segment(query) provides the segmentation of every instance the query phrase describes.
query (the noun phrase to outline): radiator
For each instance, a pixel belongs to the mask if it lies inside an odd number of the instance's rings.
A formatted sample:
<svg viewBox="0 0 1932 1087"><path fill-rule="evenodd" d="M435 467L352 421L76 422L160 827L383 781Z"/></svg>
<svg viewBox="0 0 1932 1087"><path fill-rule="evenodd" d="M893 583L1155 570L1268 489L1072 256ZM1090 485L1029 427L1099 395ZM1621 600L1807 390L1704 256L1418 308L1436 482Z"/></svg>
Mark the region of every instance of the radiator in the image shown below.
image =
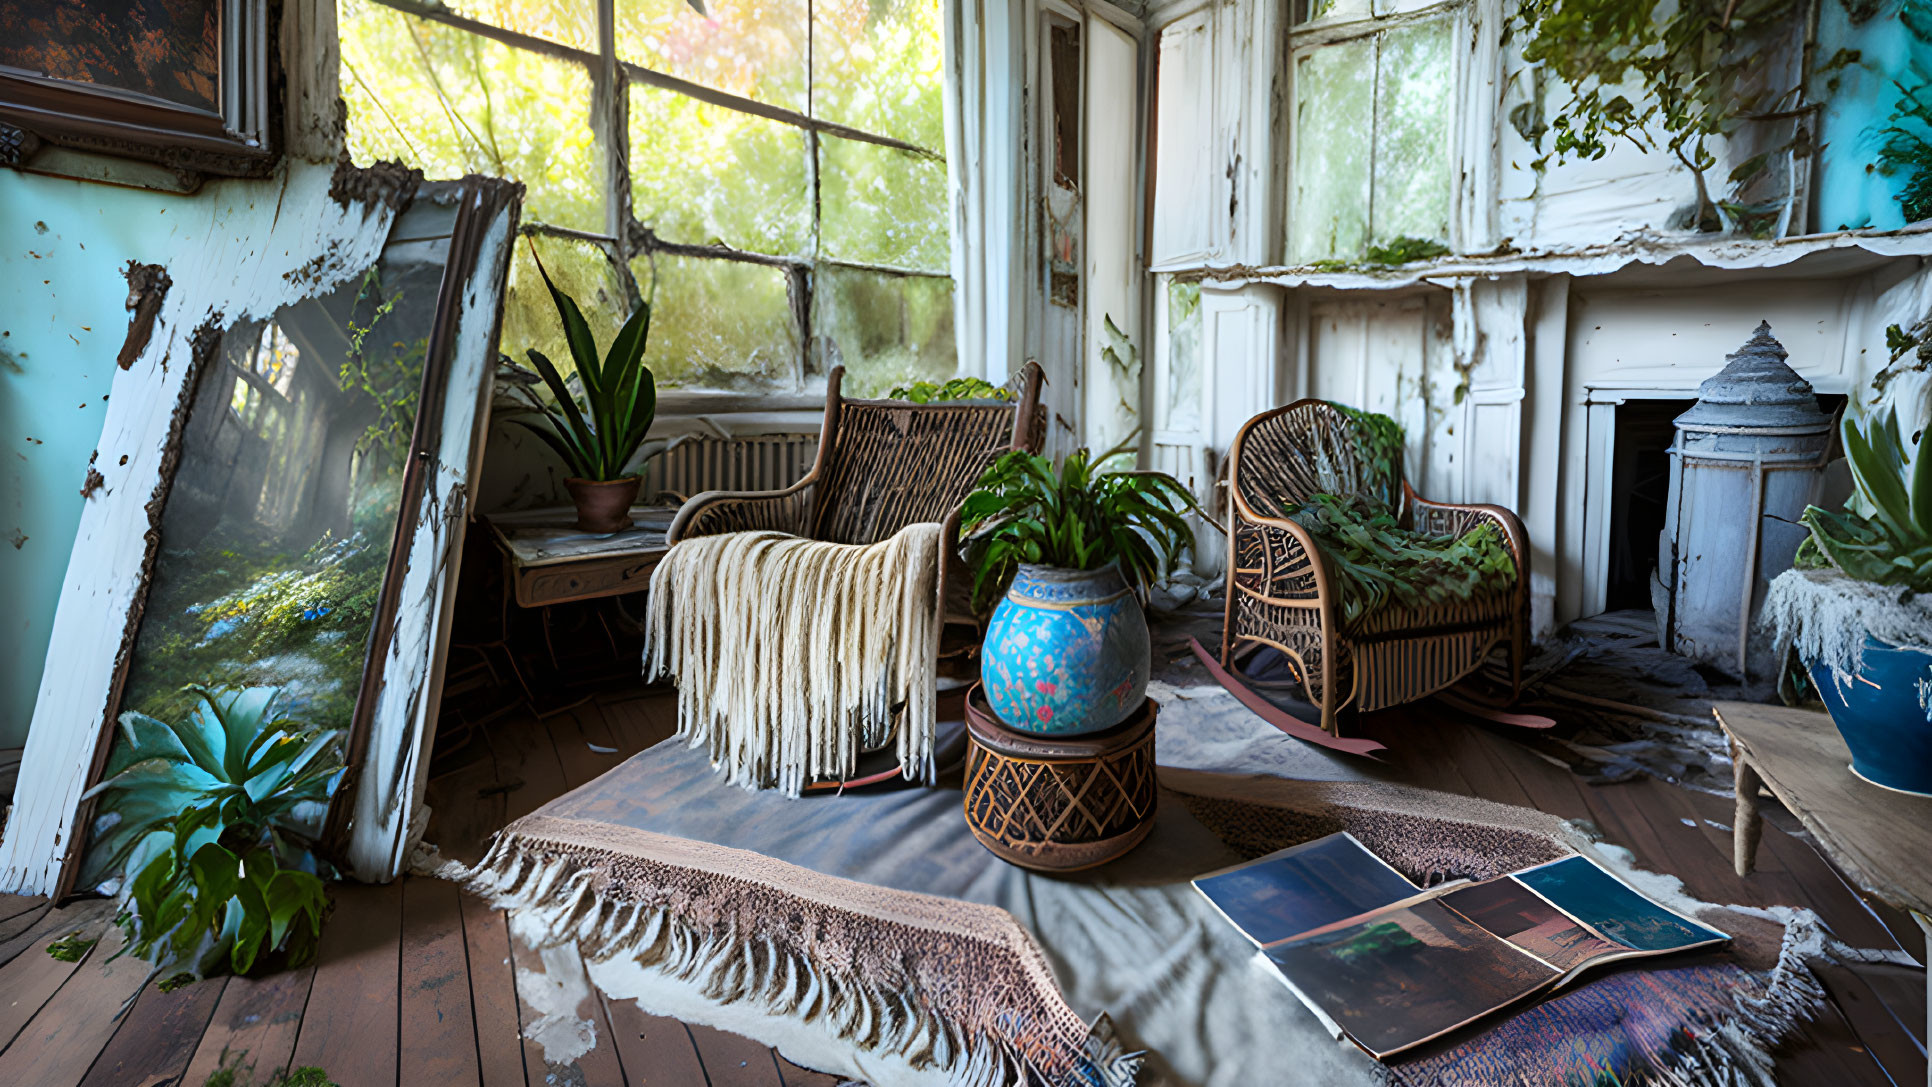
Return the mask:
<svg viewBox="0 0 1932 1087"><path fill-rule="evenodd" d="M796 482L809 471L817 454L817 435L783 434L753 437L726 438L704 437L688 440L650 462L640 492L650 500L667 492L684 499L708 490L750 491L780 489Z"/></svg>

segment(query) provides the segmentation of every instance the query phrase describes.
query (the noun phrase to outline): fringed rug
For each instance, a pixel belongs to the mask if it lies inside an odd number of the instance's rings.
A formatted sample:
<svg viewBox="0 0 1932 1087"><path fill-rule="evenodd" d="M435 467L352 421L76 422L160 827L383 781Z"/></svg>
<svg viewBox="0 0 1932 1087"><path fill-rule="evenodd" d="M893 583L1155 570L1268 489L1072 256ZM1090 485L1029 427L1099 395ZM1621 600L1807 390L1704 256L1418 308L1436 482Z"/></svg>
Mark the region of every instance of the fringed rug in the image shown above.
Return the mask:
<svg viewBox="0 0 1932 1087"><path fill-rule="evenodd" d="M937 594L941 525L921 522L870 546L835 544L763 530L684 539L670 549L653 573L644 654L644 678L675 677L678 687L679 737L705 751L733 783L752 788L776 788L793 797L812 779L854 777L860 751L882 746L895 735L905 777L931 781L939 622Z"/></svg>
<svg viewBox="0 0 1932 1087"><path fill-rule="evenodd" d="M1227 714L1193 714L1195 728L1171 731L1162 715L1162 759L1203 769L1165 769L1156 829L1135 853L1098 871L1049 879L995 861L965 830L956 786L799 800L721 787L702 754L667 742L506 828L483 863L452 873L512 912L513 931L537 948L581 949L590 979L613 998L637 998L644 1009L753 1036L801 1064L891 1087L901 1084L1241 1087L1291 1081L1329 1086L1600 1083L1599 1069L1660 1070L1651 1081L1689 1087L1767 1083L1768 1049L1821 998L1803 963L1832 950L1804 911L1735 911L1685 901L1668 878L1630 871L1620 851L1593 845L1575 828L1540 812L1395 785L1358 781L1295 781L1227 773L1218 765L1234 747L1222 733L1245 726L1293 745L1265 724ZM1723 961L1660 962L1660 969L1612 974L1391 1068L1332 1038L1187 882L1192 876L1283 846L1346 828L1418 883L1490 877L1579 850L1592 852L1651 895L1739 937ZM1674 970L1681 1006L1639 999L1630 986L1672 980Z"/></svg>

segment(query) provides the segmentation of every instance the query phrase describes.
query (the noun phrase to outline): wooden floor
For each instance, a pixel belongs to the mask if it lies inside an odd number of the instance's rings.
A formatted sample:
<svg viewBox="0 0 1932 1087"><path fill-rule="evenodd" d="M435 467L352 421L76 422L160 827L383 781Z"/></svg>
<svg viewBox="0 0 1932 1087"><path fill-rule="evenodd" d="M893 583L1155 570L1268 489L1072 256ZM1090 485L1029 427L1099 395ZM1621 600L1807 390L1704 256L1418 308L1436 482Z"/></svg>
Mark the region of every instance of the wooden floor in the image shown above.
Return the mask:
<svg viewBox="0 0 1932 1087"><path fill-rule="evenodd" d="M748 1038L643 1013L633 1001L587 999L577 1013L594 1023L599 1043L578 1061L553 1066L520 1031L535 1015L526 999L537 957L510 937L501 915L444 880L411 876L385 887L332 885L333 907L313 966L260 978L214 978L164 994L146 983L146 964L130 958L107 961L120 944L104 902L82 902L54 911L42 900L0 896L0 1087L202 1087L225 1063L240 1070L231 1087L267 1083L277 1070L317 1066L342 1087L644 1087L834 1087L838 1078L798 1068ZM449 855L474 860L490 832L671 734L662 697L603 697L540 722L526 713L506 718L439 765L428 796L434 813L427 838ZM62 963L45 953L47 943L75 932L102 939L79 964ZM113 1014L130 996L136 999L124 1018Z"/></svg>
<svg viewBox="0 0 1932 1087"><path fill-rule="evenodd" d="M600 1043L576 1063L549 1066L520 1030L534 1015L517 990L535 957L510 939L501 917L444 881L410 877L388 887L339 887L316 965L257 979L212 979L165 995L147 985L143 963L109 960L118 939L100 902L81 902L53 911L44 902L0 896L0 1084L202 1087L225 1060L248 1070L234 1084L265 1083L274 1070L315 1065L344 1087L643 1085L654 1087L832 1087L836 1078L796 1068L749 1039L645 1014L632 1002L590 998L578 1011L595 1024ZM1387 760L1404 781L1590 820L1612 841L1630 847L1643 867L1678 874L1693 895L1713 902L1811 906L1844 939L1859 946L1902 947L1924 960L1916 925L1860 898L1806 843L1767 825L1757 873L1741 880L1730 870L1729 802L1652 780L1597 787L1487 727L1430 708L1368 716L1359 729L1388 744ZM474 859L489 832L669 734L668 698L631 692L609 695L540 722L525 713L504 718L439 766L429 799L436 812L429 837L448 854ZM1778 1053L1777 1081L1787 1087L1926 1083L1924 972L1902 967L1825 968L1833 1005ZM43 951L49 942L75 931L106 937L79 964L60 963ZM111 1013L131 996L135 1003L121 1020Z"/></svg>

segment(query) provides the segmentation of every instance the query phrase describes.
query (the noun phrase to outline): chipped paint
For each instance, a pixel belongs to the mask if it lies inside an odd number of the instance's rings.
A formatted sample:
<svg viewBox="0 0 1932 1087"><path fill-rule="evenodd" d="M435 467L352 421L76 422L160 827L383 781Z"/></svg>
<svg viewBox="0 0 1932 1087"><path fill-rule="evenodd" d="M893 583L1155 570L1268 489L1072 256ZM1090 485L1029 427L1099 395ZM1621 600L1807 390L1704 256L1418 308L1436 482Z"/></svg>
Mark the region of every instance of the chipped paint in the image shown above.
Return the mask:
<svg viewBox="0 0 1932 1087"><path fill-rule="evenodd" d="M513 203L490 222L474 262L479 273L468 275L442 400L442 416L424 473L424 492L408 554L393 631L381 666L385 677L421 677L418 682L384 682L371 719L371 735L354 801L354 823L347 856L351 870L363 880L387 880L400 872L428 817L422 802L441 686L439 646L453 614L457 574L473 479L478 472L494 387L494 339L517 210Z"/></svg>
<svg viewBox="0 0 1932 1087"><path fill-rule="evenodd" d="M385 205L331 200L332 167L296 162L267 180L210 182L193 198L117 194L125 222L117 236L139 238L135 259L165 257L175 279L158 312L150 342L126 371L113 367L109 347L93 357L114 376L98 439L87 441L112 455L99 493L83 504L50 635L22 765L22 788L0 852L0 891L46 893L55 886L83 783L94 760L121 650L128 631L151 542L149 508L161 485L177 412L188 394L195 329L217 311L228 323L268 317L279 307L345 282L377 259L395 213ZM14 187L80 190L69 208L101 204L100 188L30 176L0 182ZM296 288L285 276L321 249L333 252L333 260ZM286 183L288 193L278 216L263 196Z"/></svg>
<svg viewBox="0 0 1932 1087"><path fill-rule="evenodd" d="M128 369L148 344L160 308L172 281L164 267L159 264L143 264L130 259L124 272L129 288L126 305L131 317L127 337L117 357L117 364L123 370ZM90 326L82 326L84 331L91 331Z"/></svg>

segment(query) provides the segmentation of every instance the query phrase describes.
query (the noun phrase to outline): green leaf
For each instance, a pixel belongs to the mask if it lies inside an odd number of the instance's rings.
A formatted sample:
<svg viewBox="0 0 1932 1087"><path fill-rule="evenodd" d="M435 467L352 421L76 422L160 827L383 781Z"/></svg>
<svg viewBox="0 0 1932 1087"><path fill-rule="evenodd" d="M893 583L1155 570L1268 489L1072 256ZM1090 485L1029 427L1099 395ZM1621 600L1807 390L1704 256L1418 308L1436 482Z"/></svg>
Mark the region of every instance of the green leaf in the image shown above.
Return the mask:
<svg viewBox="0 0 1932 1087"><path fill-rule="evenodd" d="M567 424L557 428L558 435L576 446L587 474L584 478L594 480L601 479L602 466L596 432L583 415L560 373L547 357L533 348L526 353L556 398ZM590 386L586 382L587 394Z"/></svg>
<svg viewBox="0 0 1932 1087"><path fill-rule="evenodd" d="M1911 536L1910 502L1899 470L1895 413L1886 423L1872 428L1876 443L1867 441L1866 435L1860 433L1854 421L1848 415L1841 421L1841 435L1858 492L1872 507L1880 521L1902 537Z"/></svg>
<svg viewBox="0 0 1932 1087"><path fill-rule="evenodd" d="M598 395L603 383L594 336L576 303L567 294L556 287L532 244L531 251L541 275L559 313L567 344L571 352L577 372L582 377L587 395L593 397ZM561 398L569 403L568 393L558 392ZM533 349L529 354L537 356Z"/></svg>

